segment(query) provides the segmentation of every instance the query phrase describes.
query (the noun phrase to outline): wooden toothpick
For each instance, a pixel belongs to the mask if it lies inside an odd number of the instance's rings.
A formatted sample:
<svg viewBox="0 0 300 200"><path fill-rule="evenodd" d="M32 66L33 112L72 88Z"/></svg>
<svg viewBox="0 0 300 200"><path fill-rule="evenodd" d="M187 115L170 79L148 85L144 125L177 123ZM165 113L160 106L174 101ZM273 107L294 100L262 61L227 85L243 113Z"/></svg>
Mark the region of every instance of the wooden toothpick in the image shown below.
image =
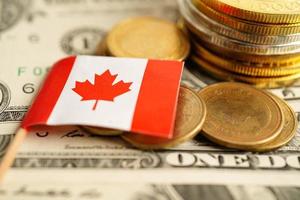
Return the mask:
<svg viewBox="0 0 300 200"><path fill-rule="evenodd" d="M4 177L4 176L13 163L14 160L17 152L20 146L24 140L27 134L27 130L23 129L24 128L19 128L12 142L8 147L6 152L0 164L0 181L2 181Z"/></svg>

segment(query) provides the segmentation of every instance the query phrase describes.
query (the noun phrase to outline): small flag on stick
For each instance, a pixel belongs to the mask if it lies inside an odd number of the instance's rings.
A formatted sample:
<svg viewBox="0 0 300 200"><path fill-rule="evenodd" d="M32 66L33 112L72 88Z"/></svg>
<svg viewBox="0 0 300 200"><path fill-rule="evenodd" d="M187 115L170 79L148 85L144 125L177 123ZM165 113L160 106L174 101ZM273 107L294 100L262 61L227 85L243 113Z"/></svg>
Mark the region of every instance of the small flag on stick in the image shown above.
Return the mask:
<svg viewBox="0 0 300 200"><path fill-rule="evenodd" d="M19 141L14 140L9 150L10 158L4 158L0 167L0 175L13 161L13 155L24 136L27 131L36 126L44 125L48 126L71 125L87 125L133 132L133 134L143 134L160 137L171 138L173 133L177 103L179 92L180 81L183 68L183 63L179 61L153 60L146 59L86 56L76 56L63 59L59 61L53 66L33 104L26 116L16 137Z"/></svg>

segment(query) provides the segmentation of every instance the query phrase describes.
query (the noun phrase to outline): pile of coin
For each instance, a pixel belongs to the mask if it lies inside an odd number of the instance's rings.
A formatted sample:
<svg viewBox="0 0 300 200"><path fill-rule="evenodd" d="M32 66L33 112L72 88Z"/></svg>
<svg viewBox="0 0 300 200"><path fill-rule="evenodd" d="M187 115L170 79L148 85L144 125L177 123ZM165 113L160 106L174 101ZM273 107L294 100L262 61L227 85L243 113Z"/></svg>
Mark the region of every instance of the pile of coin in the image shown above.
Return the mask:
<svg viewBox="0 0 300 200"><path fill-rule="evenodd" d="M287 1L277 0L268 1L256 0L242 0L238 1L226 0L178 0L180 10L184 23L184 28L187 32L190 38L192 45L192 50L190 59L194 65L209 73L219 79L226 80L234 80L248 83L263 87L276 87L290 84L300 77L300 4L299 0L291 0Z"/></svg>
<svg viewBox="0 0 300 200"><path fill-rule="evenodd" d="M206 87L199 92L200 97L203 99L207 108L207 116L202 130L202 134L217 144L224 146L243 150L258 151L265 151L278 148L289 142L295 135L298 123L294 112L286 102L268 92L255 88L246 84L225 82L226 83L219 83Z"/></svg>
<svg viewBox="0 0 300 200"><path fill-rule="evenodd" d="M175 23L154 17L137 17L133 18L127 19L117 24L99 44L95 54L117 57L130 57L155 59L178 60L185 60L189 54L190 48L190 44L186 35ZM105 129L96 127L83 126L81 128L93 134L102 135L110 135L114 136L119 135L125 140L131 143L138 148L147 149L160 149L174 146L188 140L193 138L201 129L205 118L206 112L204 103L196 93L185 87L181 87L179 95L176 119L175 124L174 134L172 139L167 139L148 136L131 133L123 133L122 131Z"/></svg>
<svg viewBox="0 0 300 200"><path fill-rule="evenodd" d="M179 60L184 60L188 56L190 49L190 44L186 35L179 29L175 23L153 17L137 17L124 20L111 29L106 37L99 45L96 52L96 55L104 55L118 57L128 57L143 58L156 59Z"/></svg>
<svg viewBox="0 0 300 200"><path fill-rule="evenodd" d="M172 139L168 139L150 136L134 133L123 133L122 131L105 129L94 127L80 127L85 130L93 134L105 136L114 136L119 135L126 141L135 147L148 150L156 150L170 148L192 139L198 134L203 135L213 142L222 146L243 150L261 152L276 149L286 144L295 136L298 123L294 112L288 104L284 101L272 94L245 84L239 83L225 82L215 84L202 89L198 94L187 87L181 86L178 101L174 131Z"/></svg>
<svg viewBox="0 0 300 200"><path fill-rule="evenodd" d="M125 133L121 131L85 126L81 128L91 133L104 136L114 136L118 135L127 142L140 149L163 149L173 147L193 138L198 134L203 135L213 142L226 147L254 151L265 151L278 148L289 142L295 136L297 125L296 116L291 108L282 100L272 94L245 84L225 82L208 86L197 93L186 87L181 86L179 94L173 138L169 139L155 137L134 133ZM125 20L114 27L98 47L96 54L120 57L129 57L184 60L188 56L190 48L189 42L186 36L174 23L151 17L139 17ZM283 67L267 56L261 57L257 55L241 53L240 59L248 56L261 62L262 66L258 66L259 62L251 63L255 66L238 65L235 69L231 63L243 61L234 61L211 52L208 46L213 46L213 41L202 41L201 35L194 23L189 23L190 17L197 17L190 13L192 5L196 12L201 13L191 1L180 1L180 4L189 15L185 16L185 25L192 36L194 48L198 48L192 54L192 59L203 66L213 66L208 69L221 70L216 63L222 63L227 67L236 70L236 77L247 77L252 75L258 80L269 79L261 75L273 76L275 72L280 76L293 68L291 63L296 60L292 55L290 63ZM224 47L224 53L230 51ZM269 63L262 63L269 60ZM240 68L240 74L237 73Z"/></svg>

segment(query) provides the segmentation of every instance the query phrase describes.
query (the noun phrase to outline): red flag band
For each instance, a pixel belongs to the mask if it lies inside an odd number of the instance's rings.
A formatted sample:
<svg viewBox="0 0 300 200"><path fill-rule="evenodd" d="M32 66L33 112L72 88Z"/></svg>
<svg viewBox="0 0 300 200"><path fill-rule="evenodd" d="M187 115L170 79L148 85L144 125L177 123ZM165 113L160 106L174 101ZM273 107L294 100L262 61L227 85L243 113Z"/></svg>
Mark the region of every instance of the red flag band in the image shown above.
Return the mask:
<svg viewBox="0 0 300 200"><path fill-rule="evenodd" d="M97 126L128 131L155 136L168 138L172 137L181 76L183 68L183 63L178 61L153 60L143 59L103 57L89 56L78 56L76 57L68 57L56 63L46 79L37 97L22 124L22 127L27 129L36 125L84 125Z"/></svg>

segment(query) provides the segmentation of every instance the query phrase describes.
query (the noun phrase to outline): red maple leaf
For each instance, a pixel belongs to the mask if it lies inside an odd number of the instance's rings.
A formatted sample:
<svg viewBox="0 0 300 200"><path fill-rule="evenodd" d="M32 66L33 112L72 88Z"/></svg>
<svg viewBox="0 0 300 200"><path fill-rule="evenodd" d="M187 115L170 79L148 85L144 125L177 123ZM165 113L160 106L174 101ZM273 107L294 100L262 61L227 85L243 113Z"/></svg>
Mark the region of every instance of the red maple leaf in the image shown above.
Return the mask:
<svg viewBox="0 0 300 200"><path fill-rule="evenodd" d="M80 82L76 81L76 85L75 86L72 90L82 97L81 101L91 100L95 100L96 101L93 107L93 110L95 110L97 106L99 100L112 101L114 101L114 98L129 91L130 91L130 87L132 83L133 82L129 82L125 83L124 81L120 81L116 83L113 86L113 83L118 75L119 74L113 75L111 74L109 70L108 70L101 74L102 75L95 74L94 83L94 84L91 83L87 80L83 82Z"/></svg>

